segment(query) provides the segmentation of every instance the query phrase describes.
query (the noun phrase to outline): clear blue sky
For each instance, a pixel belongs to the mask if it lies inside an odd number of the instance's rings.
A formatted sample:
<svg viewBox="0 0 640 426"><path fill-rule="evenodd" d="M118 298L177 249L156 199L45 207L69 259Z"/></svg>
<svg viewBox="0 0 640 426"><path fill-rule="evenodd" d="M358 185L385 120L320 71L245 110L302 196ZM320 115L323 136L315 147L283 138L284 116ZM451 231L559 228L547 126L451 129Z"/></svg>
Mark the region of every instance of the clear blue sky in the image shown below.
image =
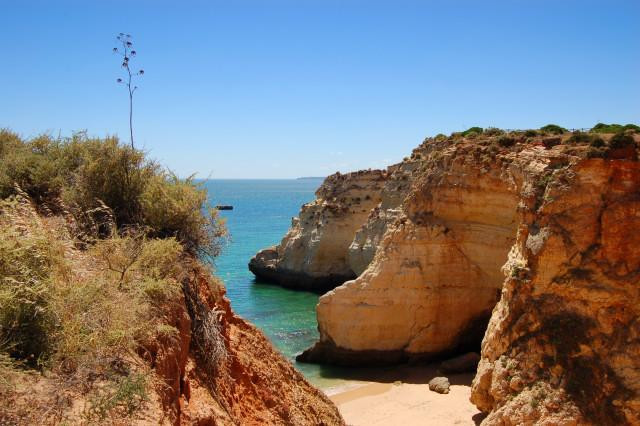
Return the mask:
<svg viewBox="0 0 640 426"><path fill-rule="evenodd" d="M389 165L407 155L425 136L456 131L473 125L531 129L552 122L571 127L589 127L597 122L640 122L640 0L573 1L569 0L493 1L374 1L332 0L191 2L185 1L0 1L2 21L0 28L0 127L9 127L27 137L46 131L56 134L85 129L92 135L118 134L127 139L127 96L114 80L120 75L119 62L111 52L117 32L131 32L139 54L136 62L146 71L135 100L135 132L140 145L183 177L196 171L200 177L234 178L307 176Z"/></svg>

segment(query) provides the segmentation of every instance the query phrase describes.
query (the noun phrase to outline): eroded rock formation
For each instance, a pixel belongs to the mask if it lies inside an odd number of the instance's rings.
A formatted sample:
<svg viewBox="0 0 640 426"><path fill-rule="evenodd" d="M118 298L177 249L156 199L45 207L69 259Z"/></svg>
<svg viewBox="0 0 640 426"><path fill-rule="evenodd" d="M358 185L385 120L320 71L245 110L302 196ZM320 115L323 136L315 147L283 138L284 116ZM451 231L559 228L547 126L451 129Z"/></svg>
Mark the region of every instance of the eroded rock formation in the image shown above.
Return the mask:
<svg viewBox="0 0 640 426"><path fill-rule="evenodd" d="M301 356L300 360L323 361L347 364L394 362L429 358L449 352L471 348L479 343L492 309L496 304L504 277L500 270L515 239L517 224L516 211L522 179L517 165L532 160L532 155L505 153L482 164L481 155L490 148L471 144L446 146L437 144L425 148L423 154L430 165L416 181L397 218L389 224L373 261L360 277L341 286L321 297L317 310L321 339L315 347ZM546 166L541 159L539 168Z"/></svg>
<svg viewBox="0 0 640 426"><path fill-rule="evenodd" d="M183 373L178 382L180 384L171 400L182 424L258 425L263 424L340 425L344 423L337 409L324 393L310 385L291 363L278 353L261 331L233 313L221 285L216 292L211 292L207 276L195 270L189 281L207 307L217 312L226 347L226 354L213 369L204 366L201 359L190 352L178 357L180 369Z"/></svg>
<svg viewBox="0 0 640 426"><path fill-rule="evenodd" d="M544 195L544 201L538 209L532 199L522 210L517 240L504 267L508 277L503 287L501 299L494 312L482 346L482 357L473 386L472 401L482 410L490 413L486 424L531 424L544 421L548 424L596 424L601 425L640 424L640 237L640 168L636 161L592 159L580 161L573 167L555 171Z"/></svg>
<svg viewBox="0 0 640 426"><path fill-rule="evenodd" d="M377 170L370 170L344 174L335 174L327 178L316 192L316 200L303 206L298 217L292 219L292 226L279 245L261 251L249 262L249 269L257 276L284 286L299 289L318 291L325 291L357 276L349 264L348 251L356 232L366 220L371 210L381 202L380 194L388 172Z"/></svg>
<svg viewBox="0 0 640 426"><path fill-rule="evenodd" d="M348 254L350 269L359 276L322 296L317 307L320 341L298 358L305 361L358 365L429 359L478 347L484 335L481 358L471 400L488 415L483 424L640 424L640 249L640 166L636 159L640 135L574 135L550 136L522 132L509 135L489 134L473 137L456 136L426 140L406 161L389 169L380 194L380 201L354 235ZM405 180L407 185L394 190L394 185Z"/></svg>
<svg viewBox="0 0 640 426"><path fill-rule="evenodd" d="M388 225L393 223L402 212L401 205L410 189L415 177L421 173L425 165L420 156L415 154L399 164L388 167L388 173L380 194L380 203L372 209L366 221L356 232L348 249L348 259L350 267L356 275L360 275L369 266L386 231Z"/></svg>

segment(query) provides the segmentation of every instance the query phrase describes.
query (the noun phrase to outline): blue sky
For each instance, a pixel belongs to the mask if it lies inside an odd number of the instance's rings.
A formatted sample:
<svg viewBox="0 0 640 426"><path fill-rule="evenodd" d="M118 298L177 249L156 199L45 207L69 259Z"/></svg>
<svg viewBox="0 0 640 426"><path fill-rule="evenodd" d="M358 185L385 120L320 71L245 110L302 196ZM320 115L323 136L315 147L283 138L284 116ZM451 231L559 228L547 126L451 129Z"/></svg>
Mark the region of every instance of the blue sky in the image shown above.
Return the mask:
<svg viewBox="0 0 640 426"><path fill-rule="evenodd" d="M119 61L111 53L116 33L131 32L139 54L136 61L146 72L135 98L134 124L137 143L180 175L221 178L289 178L384 166L400 160L426 136L460 130L474 125L532 129L551 122L570 127L589 127L597 122L640 123L640 1L546 1L358 1L354 0L242 1L59 1L1 0L0 47L4 57L0 69L0 127L8 127L27 137L43 132L68 134L85 128L92 135L117 134L128 138L127 95L114 81L120 76Z"/></svg>

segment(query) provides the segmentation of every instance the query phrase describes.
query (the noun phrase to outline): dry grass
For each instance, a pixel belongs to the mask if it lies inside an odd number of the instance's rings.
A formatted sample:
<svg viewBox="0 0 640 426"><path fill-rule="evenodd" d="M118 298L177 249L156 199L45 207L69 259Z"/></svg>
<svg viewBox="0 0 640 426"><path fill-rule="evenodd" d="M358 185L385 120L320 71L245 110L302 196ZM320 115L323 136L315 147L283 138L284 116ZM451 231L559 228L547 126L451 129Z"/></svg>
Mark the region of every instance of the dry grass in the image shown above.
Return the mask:
<svg viewBox="0 0 640 426"><path fill-rule="evenodd" d="M90 138L84 133L77 133L68 138L54 138L44 135L26 141L8 130L0 129L0 199L16 194L16 183L38 204L39 211L48 210L56 214L64 212L73 217L78 229L90 237L108 237L115 225L120 230L127 228L145 228L147 234L159 238L174 237L182 243L186 251L195 255L216 256L227 232L215 209L208 209L207 192L191 178L180 179L145 156L144 152L120 144L117 138Z"/></svg>
<svg viewBox="0 0 640 426"><path fill-rule="evenodd" d="M209 310L207 303L187 296L183 283L190 282L184 269L190 266L196 256L216 256L227 233L215 210L206 210L208 194L191 179L181 180L146 157L144 153L119 144L116 138L96 139L80 133L68 138L55 139L45 135L25 141L10 131L0 129L0 424L27 423L92 422L117 421L143 412L151 391L163 385L147 363L160 342L175 342L179 331L173 326L186 298L193 325L193 342L210 369L226 353L218 313Z"/></svg>
<svg viewBox="0 0 640 426"><path fill-rule="evenodd" d="M131 416L146 403L150 387L154 381L153 374L137 355L143 343L176 329L167 323L167 306L180 297L181 287L183 246L174 239L148 239L143 232L131 232L98 241L87 251L78 250L70 235L68 223L58 220L41 218L27 197L21 195L0 203L0 377L0 419L19 419L40 412L37 406L24 411L30 393L20 394L14 383L34 382L29 377L30 371L39 371L58 385L50 392L81 387L86 400L81 415L88 421L99 421L107 416ZM50 406L53 400L62 405L48 414L71 410L68 400L57 400L51 395L40 395L39 402Z"/></svg>
<svg viewBox="0 0 640 426"><path fill-rule="evenodd" d="M185 300L189 314L192 319L192 330L193 340L199 356L210 374L214 372L221 365L228 354L224 338L222 334L221 322L219 316L223 313L209 308L206 303L202 300L197 290L193 288L192 283L188 280L183 280L183 292L185 296Z"/></svg>

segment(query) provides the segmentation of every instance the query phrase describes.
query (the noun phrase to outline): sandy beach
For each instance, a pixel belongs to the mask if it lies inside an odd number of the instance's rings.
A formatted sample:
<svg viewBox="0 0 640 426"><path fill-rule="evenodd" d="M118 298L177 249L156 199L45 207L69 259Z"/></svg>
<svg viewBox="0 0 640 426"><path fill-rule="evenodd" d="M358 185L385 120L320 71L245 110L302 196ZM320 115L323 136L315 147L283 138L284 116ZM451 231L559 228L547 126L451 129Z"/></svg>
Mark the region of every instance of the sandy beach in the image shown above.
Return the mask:
<svg viewBox="0 0 640 426"><path fill-rule="evenodd" d="M470 388L473 374L457 374L448 376L451 386L449 394L439 394L428 389L428 381L437 375L435 366L415 367L406 366L393 369L389 369L376 373L371 372L362 374L357 381L350 382L341 387L324 390L338 407L347 424L351 426L392 425L410 426L415 425L478 425L483 417L477 408L469 402ZM368 376L369 380L364 379Z"/></svg>

